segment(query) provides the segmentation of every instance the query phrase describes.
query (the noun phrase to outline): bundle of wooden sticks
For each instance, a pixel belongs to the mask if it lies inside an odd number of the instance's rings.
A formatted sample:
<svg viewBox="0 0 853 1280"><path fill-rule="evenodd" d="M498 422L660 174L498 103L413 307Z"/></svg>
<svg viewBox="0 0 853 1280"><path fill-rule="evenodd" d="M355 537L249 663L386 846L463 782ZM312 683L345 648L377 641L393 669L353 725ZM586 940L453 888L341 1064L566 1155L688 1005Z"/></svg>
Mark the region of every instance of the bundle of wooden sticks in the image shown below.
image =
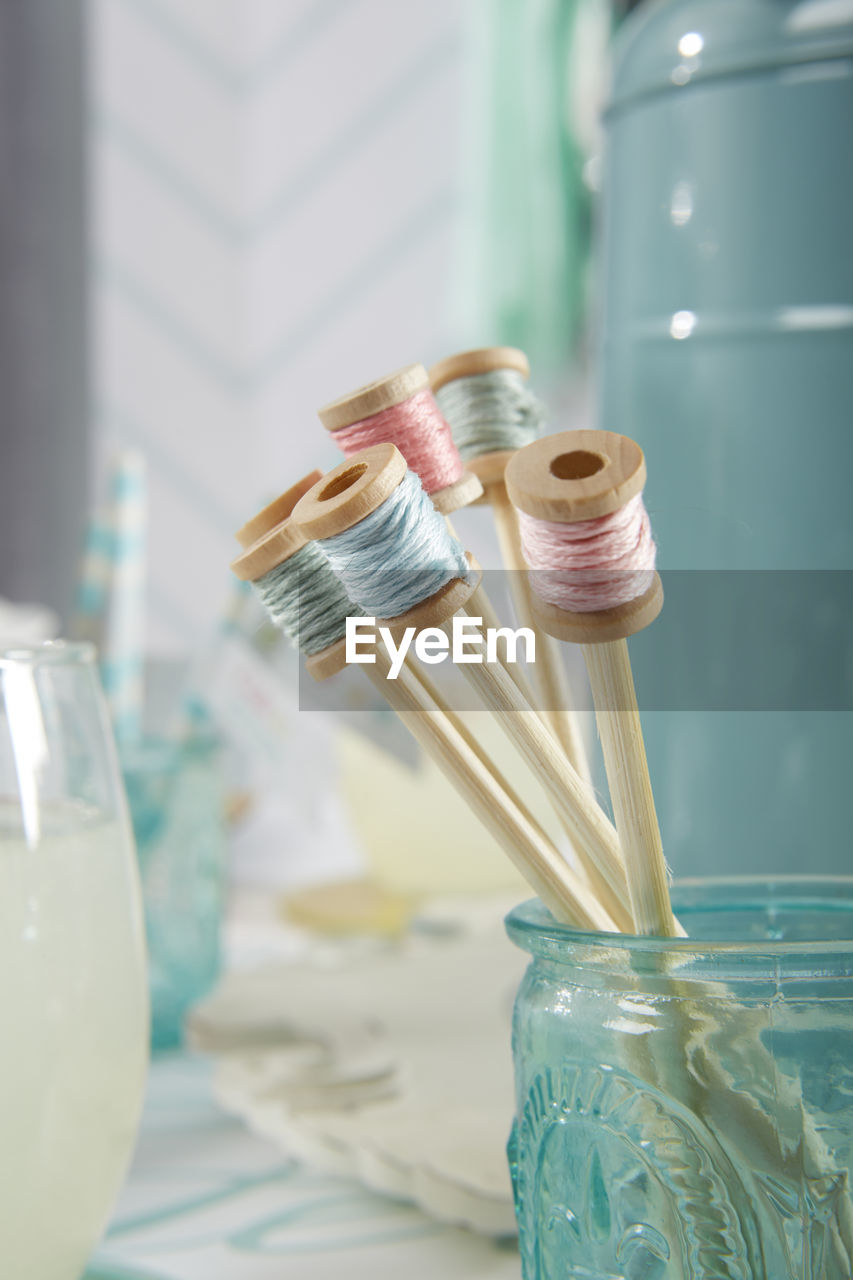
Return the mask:
<svg viewBox="0 0 853 1280"><path fill-rule="evenodd" d="M231 568L254 583L271 616L305 652L311 674L326 679L345 665L349 630L363 640L372 626L385 638L362 668L495 837L557 919L583 929L677 936L683 932L672 914L664 856L653 802L626 640L657 617L663 600L642 493L646 470L641 449L624 437L601 431L575 431L537 438L543 411L527 385L529 370L524 354L511 348L490 348L454 355L430 370L415 364L326 405L319 417L347 456L332 472L306 476L246 524L237 535L244 549ZM461 717L448 705L415 655L429 645L447 648L456 635L483 643L486 660L467 662L459 668L541 781L572 844L579 871L560 852ZM534 641L531 686L500 653L501 622L480 584L479 566L454 535L447 516L473 501L490 504L505 566L510 572L517 621ZM589 675L615 820L612 824L596 798L558 645L557 640L580 643Z"/></svg>

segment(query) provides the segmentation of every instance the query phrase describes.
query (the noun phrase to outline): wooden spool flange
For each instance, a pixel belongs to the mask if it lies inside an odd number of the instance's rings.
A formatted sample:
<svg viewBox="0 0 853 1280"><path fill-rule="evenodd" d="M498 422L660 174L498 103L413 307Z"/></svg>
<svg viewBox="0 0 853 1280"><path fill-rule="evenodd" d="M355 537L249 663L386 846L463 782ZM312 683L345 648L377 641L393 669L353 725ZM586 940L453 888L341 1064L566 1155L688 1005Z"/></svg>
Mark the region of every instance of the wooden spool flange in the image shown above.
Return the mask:
<svg viewBox="0 0 853 1280"><path fill-rule="evenodd" d="M647 473L641 447L625 436L604 431L576 430L545 437L514 453L504 475L512 504L533 518L560 523L573 523L611 514L622 507L643 489ZM580 613L568 612L533 595L534 616L543 631L557 638L583 644L603 643L625 638L644 629L659 615L663 602L663 588L657 572L650 587L641 597L611 609Z"/></svg>
<svg viewBox="0 0 853 1280"><path fill-rule="evenodd" d="M423 364L412 364L360 388L322 407L318 412L321 422L332 433L374 416L407 400L419 392L430 388L430 378ZM472 470L466 469L456 482L429 495L437 511L445 515L473 503L482 496L482 485Z"/></svg>
<svg viewBox="0 0 853 1280"><path fill-rule="evenodd" d="M245 550L275 527L290 516L299 498L322 478L322 472L316 469L303 477L244 524L236 533L236 539Z"/></svg>
<svg viewBox="0 0 853 1280"><path fill-rule="evenodd" d="M276 567L290 558L305 545L307 540L302 532L294 523L291 518L286 518L270 529L244 550L231 564L231 569L240 580L254 582Z"/></svg>

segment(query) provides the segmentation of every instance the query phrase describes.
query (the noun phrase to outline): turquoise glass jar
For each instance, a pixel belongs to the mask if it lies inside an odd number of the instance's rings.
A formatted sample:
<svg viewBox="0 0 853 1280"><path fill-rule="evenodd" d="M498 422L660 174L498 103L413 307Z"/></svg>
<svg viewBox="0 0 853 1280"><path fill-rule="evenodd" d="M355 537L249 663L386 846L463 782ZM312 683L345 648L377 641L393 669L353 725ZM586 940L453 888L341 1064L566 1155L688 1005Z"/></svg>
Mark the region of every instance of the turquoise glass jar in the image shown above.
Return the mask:
<svg viewBox="0 0 853 1280"><path fill-rule="evenodd" d="M220 971L222 919L225 893L226 832L220 743L212 734L199 730L180 741L151 737L121 747L121 766L129 805L142 884L149 963L152 1049L171 1049L182 1043L184 1018L189 1008L211 990Z"/></svg>
<svg viewBox="0 0 853 1280"><path fill-rule="evenodd" d="M853 880L794 878L773 883L755 880L687 882L677 888L672 902L690 937L676 941L578 932L557 924L537 901L524 904L507 917L509 936L533 957L516 999L513 1033L517 1110L509 1146L524 1280L849 1280L853 1250L853 1202L848 1178L853 1154Z"/></svg>
<svg viewBox="0 0 853 1280"><path fill-rule="evenodd" d="M853 570L852 433L853 373L853 5L843 0L653 0L634 11L617 34L606 126L601 257L604 293L600 375L601 425L639 441L649 465L646 495L663 570ZM846 779L853 746L853 717L800 704L794 690L789 704L766 714L694 707L644 717L646 742L667 854L677 874L802 871L802 849L810 849L809 870L850 873ZM737 626L735 603L718 621L721 644ZM784 676L787 656L780 643L762 657Z"/></svg>

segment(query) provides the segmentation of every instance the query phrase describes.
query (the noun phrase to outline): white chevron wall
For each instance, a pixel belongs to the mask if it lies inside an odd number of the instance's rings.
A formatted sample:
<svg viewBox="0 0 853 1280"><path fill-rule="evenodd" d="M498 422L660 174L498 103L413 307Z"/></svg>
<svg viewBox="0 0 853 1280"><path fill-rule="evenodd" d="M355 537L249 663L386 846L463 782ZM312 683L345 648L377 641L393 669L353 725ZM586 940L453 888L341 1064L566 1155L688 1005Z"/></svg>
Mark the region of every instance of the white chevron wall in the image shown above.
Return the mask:
<svg viewBox="0 0 853 1280"><path fill-rule="evenodd" d="M149 647L156 652L182 652L197 645L216 621L227 599L234 530L259 505L306 470L338 461L314 413L318 404L401 364L443 354L447 345L445 318L459 209L458 178L463 4L449 0L90 0L94 368L98 438L103 451L117 443L137 444L149 458L152 507L149 579Z"/></svg>

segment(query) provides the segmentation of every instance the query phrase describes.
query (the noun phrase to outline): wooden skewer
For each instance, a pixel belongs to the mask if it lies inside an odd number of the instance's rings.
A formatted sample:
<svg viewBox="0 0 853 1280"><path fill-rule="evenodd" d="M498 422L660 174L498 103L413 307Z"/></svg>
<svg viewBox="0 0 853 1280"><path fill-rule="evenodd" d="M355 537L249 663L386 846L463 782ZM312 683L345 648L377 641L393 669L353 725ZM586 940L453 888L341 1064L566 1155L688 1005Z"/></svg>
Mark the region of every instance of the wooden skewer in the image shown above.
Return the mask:
<svg viewBox="0 0 853 1280"><path fill-rule="evenodd" d="M499 723L545 787L571 838L592 886L619 929L633 929L625 871L616 832L598 805L593 792L568 762L558 742L533 711L501 664L463 664L461 669L496 715ZM403 478L405 463L394 445L372 446L337 467L299 501L292 517L307 537L330 538L352 527L388 500ZM457 613L466 609L474 586L457 578L429 598L395 618L379 621L398 637L409 628L442 627Z"/></svg>
<svg viewBox="0 0 853 1280"><path fill-rule="evenodd" d="M497 630L503 625L483 587L479 584L468 601L467 614L481 618L483 630ZM547 725L550 722L547 711L537 706L533 692L521 668L517 663L505 668L522 695ZM445 521L452 537L461 542L448 516ZM538 658L538 636L536 640Z"/></svg>
<svg viewBox="0 0 853 1280"><path fill-rule="evenodd" d="M574 697L559 653L552 639L536 623L528 577L522 553L516 517L502 481L488 489L503 560L510 573L510 583L516 614L521 625L532 628L536 637L536 661L534 669L539 705L550 728L562 745L568 759L586 782L591 783L591 771L578 717L574 710Z"/></svg>
<svg viewBox="0 0 853 1280"><path fill-rule="evenodd" d="M469 468L483 484L484 499L490 506L504 566L509 572L509 583L518 622L534 631L536 638L536 662L532 672L539 711L564 749L569 761L586 782L591 782L591 771L569 681L559 652L549 636L538 627L533 610L526 564L522 554L516 514L506 492L504 473L513 451L487 452L469 460ZM515 369L526 381L530 373L529 363L523 351L510 347L490 347L463 352L440 361L430 369L430 379L434 392L456 379L478 375L501 369Z"/></svg>
<svg viewBox="0 0 853 1280"><path fill-rule="evenodd" d="M533 607L541 627L554 637L581 643L589 674L615 818L627 872L632 911L638 933L677 937L681 931L673 916L669 898L667 871L653 798L629 658L625 639L651 623L662 608L663 594L658 575L642 597L616 608L590 613L571 613L536 599ZM642 450L625 437L603 431L573 431L541 439L518 452L507 466L506 481L510 498L516 507L537 519L569 523L607 515L619 509L643 489L646 473Z"/></svg>
<svg viewBox="0 0 853 1280"><path fill-rule="evenodd" d="M572 873L565 860L535 821L511 799L509 789L498 774L485 768L479 754L473 751L438 708L430 704L421 687L408 670L403 670L395 681L387 679L390 663L381 661L364 669L375 686L387 699L409 729L465 799L555 917L580 928L615 931L616 926L588 886Z"/></svg>
<svg viewBox="0 0 853 1280"><path fill-rule="evenodd" d="M484 663L462 666L463 673L498 719L502 727L545 788L570 837L592 887L622 932L634 932L634 920L625 864L617 832L601 808L590 785L573 768L555 737L540 721L501 666ZM422 626L437 625L435 621L423 621Z"/></svg>
<svg viewBox="0 0 853 1280"><path fill-rule="evenodd" d="M570 869L563 857L459 718L441 706L425 676L405 666L395 681L387 678L390 664L379 650L377 665L362 668L413 734L468 803L558 920L579 928L614 931L615 924L585 884ZM231 566L239 578L256 580L290 557L305 544L305 536L287 516L247 548ZM325 679L345 666L345 642L339 641L307 659L307 668L315 679ZM446 593L451 605L455 605L454 583Z"/></svg>

